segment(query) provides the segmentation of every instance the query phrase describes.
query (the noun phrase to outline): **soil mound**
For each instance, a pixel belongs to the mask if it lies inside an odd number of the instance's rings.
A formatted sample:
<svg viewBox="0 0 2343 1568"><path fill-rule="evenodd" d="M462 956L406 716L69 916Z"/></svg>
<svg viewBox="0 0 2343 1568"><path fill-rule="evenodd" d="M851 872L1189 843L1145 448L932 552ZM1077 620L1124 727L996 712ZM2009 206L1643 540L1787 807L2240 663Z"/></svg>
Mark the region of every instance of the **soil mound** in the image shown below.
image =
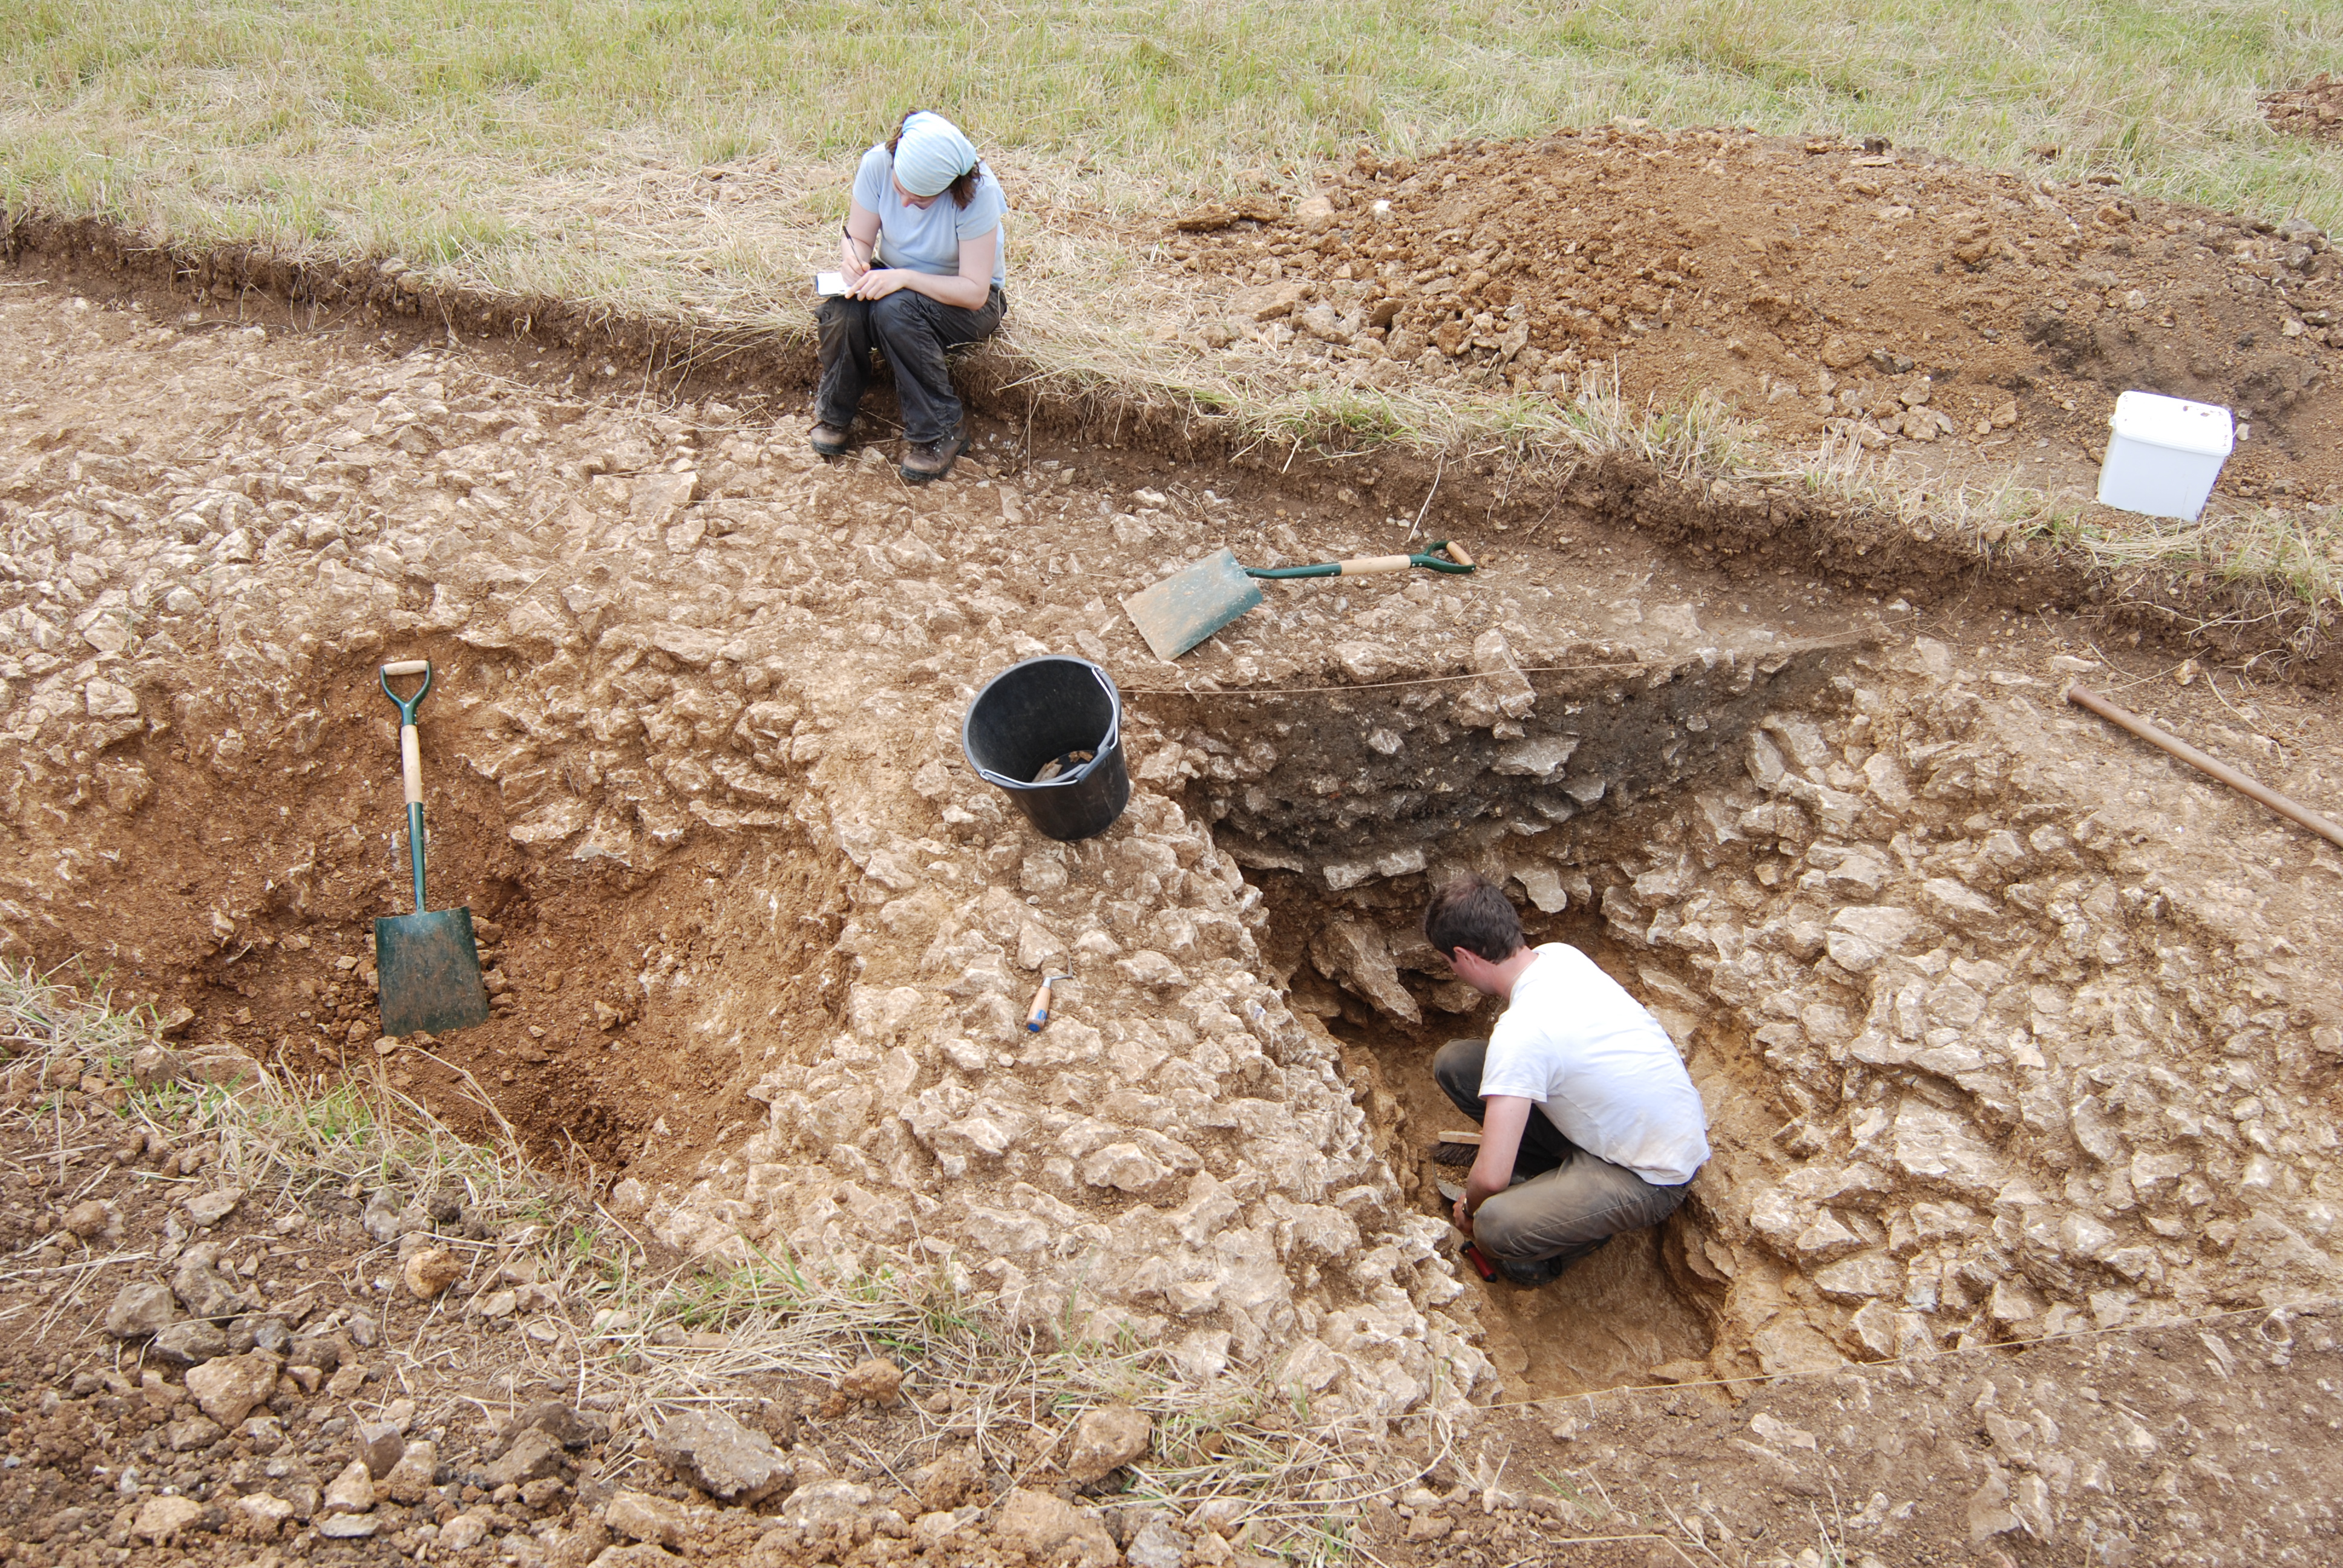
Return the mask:
<svg viewBox="0 0 2343 1568"><path fill-rule="evenodd" d="M2318 139L2343 140L2343 83L2323 73L2299 86L2270 95L2262 100L2266 117L2273 127L2284 133Z"/></svg>
<svg viewBox="0 0 2343 1568"><path fill-rule="evenodd" d="M1604 127L1529 142L1472 144L1417 166L1369 154L1278 226L1242 219L1199 233L1175 227L1169 244L1184 266L1232 286L1198 307L1229 313L1257 349L1326 359L1330 377L1389 386L1413 381L1559 394L1587 367L1614 360L1629 397L1676 401L1712 388L1761 417L1777 441L1809 444L1835 432L1876 449L1893 444L2101 446L2106 393L2137 387L2232 406L2252 427L2227 484L2234 493L2330 493L2342 476L2334 400L2316 396L2343 334L2334 317L2343 261L2308 225L2268 226L2143 199L2098 184L2064 186L1972 170L1871 143L1787 142L1730 131L1655 132Z"/></svg>

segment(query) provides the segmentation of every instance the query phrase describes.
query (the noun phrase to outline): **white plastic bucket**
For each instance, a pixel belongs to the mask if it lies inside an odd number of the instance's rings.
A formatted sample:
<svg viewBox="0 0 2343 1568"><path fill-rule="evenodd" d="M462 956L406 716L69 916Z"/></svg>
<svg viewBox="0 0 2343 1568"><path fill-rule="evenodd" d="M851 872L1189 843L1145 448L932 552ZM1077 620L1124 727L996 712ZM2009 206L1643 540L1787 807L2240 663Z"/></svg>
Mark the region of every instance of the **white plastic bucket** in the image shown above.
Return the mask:
<svg viewBox="0 0 2343 1568"><path fill-rule="evenodd" d="M2109 423L2112 433L2104 459L2097 496L2099 503L2146 515L2195 521L2199 516L2234 443L2234 423L2228 408L2136 390L2121 393Z"/></svg>

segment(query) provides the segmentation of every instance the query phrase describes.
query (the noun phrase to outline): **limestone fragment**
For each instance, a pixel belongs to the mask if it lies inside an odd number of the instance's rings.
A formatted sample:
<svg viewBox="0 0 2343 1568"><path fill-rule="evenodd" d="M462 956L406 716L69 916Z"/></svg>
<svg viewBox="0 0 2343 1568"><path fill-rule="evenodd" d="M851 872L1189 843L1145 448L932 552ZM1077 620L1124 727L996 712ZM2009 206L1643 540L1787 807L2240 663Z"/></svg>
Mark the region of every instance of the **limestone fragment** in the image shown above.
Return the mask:
<svg viewBox="0 0 2343 1568"><path fill-rule="evenodd" d="M1075 1482L1094 1482L1146 1453L1151 1432L1148 1417L1127 1405L1115 1403L1088 1412L1077 1422L1063 1469Z"/></svg>
<svg viewBox="0 0 2343 1568"><path fill-rule="evenodd" d="M1890 905L1842 908L1834 915L1825 943L1832 960L1852 973L1866 973L1889 954L1900 951L1918 931L1921 921L1911 910Z"/></svg>
<svg viewBox="0 0 2343 1568"><path fill-rule="evenodd" d="M658 1457L679 1475L724 1503L740 1504L754 1503L787 1484L791 1475L790 1464L763 1432L751 1431L719 1411L691 1411L674 1415L659 1429L653 1445Z"/></svg>
<svg viewBox="0 0 2343 1568"><path fill-rule="evenodd" d="M1178 1530L1168 1518L1157 1517L1147 1521L1133 1536L1125 1551L1126 1561L1133 1568L1180 1568L1192 1546L1190 1538Z"/></svg>
<svg viewBox="0 0 2343 1568"><path fill-rule="evenodd" d="M227 1188L201 1193L186 1200L185 1207L189 1216L198 1227L207 1228L216 1225L236 1209L245 1194L242 1188Z"/></svg>
<svg viewBox="0 0 2343 1568"><path fill-rule="evenodd" d="M185 1383L205 1414L226 1429L237 1426L255 1407L264 1404L274 1392L279 1371L277 1359L264 1352L255 1352L211 1360L187 1372Z"/></svg>
<svg viewBox="0 0 2343 1568"><path fill-rule="evenodd" d="M375 1506L375 1487L366 1462L362 1457L349 1462L327 1487L323 1504L329 1513L364 1513Z"/></svg>
<svg viewBox="0 0 2343 1568"><path fill-rule="evenodd" d="M506 1452L482 1469L481 1477L489 1488L509 1484L518 1485L559 1473L565 1462L561 1442L540 1429L531 1428L521 1431Z"/></svg>
<svg viewBox="0 0 2343 1568"><path fill-rule="evenodd" d="M135 1535L158 1545L174 1538L203 1516L204 1505L188 1497L175 1495L157 1495L144 1502L133 1518L130 1528Z"/></svg>
<svg viewBox="0 0 2343 1568"><path fill-rule="evenodd" d="M1011 1493L994 1518L993 1532L1001 1543L1023 1552L1038 1562L1066 1563L1084 1568L1110 1568L1121 1555L1101 1520L1093 1513L1077 1507L1050 1493L1020 1487Z"/></svg>
<svg viewBox="0 0 2343 1568"><path fill-rule="evenodd" d="M407 1445L397 1460L381 1478L378 1491L395 1502L408 1505L418 1503L432 1492L437 1463L436 1445L428 1440L418 1440Z"/></svg>
<svg viewBox="0 0 2343 1568"><path fill-rule="evenodd" d="M156 1333L150 1343L150 1352L157 1359L174 1365L189 1366L200 1364L227 1352L227 1339L224 1332L209 1320L195 1319L176 1322Z"/></svg>
<svg viewBox="0 0 2343 1568"><path fill-rule="evenodd" d="M486 1538L488 1529L488 1520L481 1510L460 1514L442 1527L437 1544L444 1552L451 1553L468 1551L478 1545Z"/></svg>
<svg viewBox="0 0 2343 1568"><path fill-rule="evenodd" d="M810 1532L826 1528L850 1527L873 1503L871 1488L845 1480L827 1479L811 1483L792 1493L779 1517L796 1528Z"/></svg>
<svg viewBox="0 0 2343 1568"><path fill-rule="evenodd" d="M191 1316L217 1320L230 1318L243 1309L243 1297L216 1266L220 1246L216 1242L204 1242L189 1248L174 1273L173 1291Z"/></svg>
<svg viewBox="0 0 2343 1568"><path fill-rule="evenodd" d="M652 1543L664 1546L680 1548L692 1532L696 1523L708 1518L708 1512L637 1491L622 1489L612 1496L603 1517L608 1529L637 1541Z"/></svg>
<svg viewBox="0 0 2343 1568"><path fill-rule="evenodd" d="M1383 930L1374 924L1352 919L1332 920L1312 940L1310 951L1313 962L1322 973L1348 984L1379 1010L1413 1023L1422 1022L1421 1010L1401 980Z"/></svg>
<svg viewBox="0 0 2343 1568"><path fill-rule="evenodd" d="M232 1507L242 1533L251 1538L263 1540L272 1538L293 1512L292 1503L264 1492L256 1492L236 1499Z"/></svg>
<svg viewBox="0 0 2343 1568"><path fill-rule="evenodd" d="M177 1317L172 1292L156 1281L137 1281L122 1287L106 1311L104 1322L106 1332L116 1338L130 1339L150 1336L169 1326Z"/></svg>

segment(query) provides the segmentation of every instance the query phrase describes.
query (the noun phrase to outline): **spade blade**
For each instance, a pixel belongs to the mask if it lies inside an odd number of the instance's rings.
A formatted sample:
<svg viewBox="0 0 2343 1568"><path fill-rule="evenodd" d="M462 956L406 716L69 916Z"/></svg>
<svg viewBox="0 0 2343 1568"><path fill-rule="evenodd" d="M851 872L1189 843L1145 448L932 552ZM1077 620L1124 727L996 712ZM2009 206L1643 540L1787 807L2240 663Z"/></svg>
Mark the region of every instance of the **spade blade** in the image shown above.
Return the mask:
<svg viewBox="0 0 2343 1568"><path fill-rule="evenodd" d="M375 922L377 967L384 1035L400 1037L418 1032L437 1033L483 1023L489 1017L489 1006L468 907L378 919Z"/></svg>
<svg viewBox="0 0 2343 1568"><path fill-rule="evenodd" d="M1226 548L1121 600L1127 613L1155 655L1169 663L1263 601L1258 587Z"/></svg>

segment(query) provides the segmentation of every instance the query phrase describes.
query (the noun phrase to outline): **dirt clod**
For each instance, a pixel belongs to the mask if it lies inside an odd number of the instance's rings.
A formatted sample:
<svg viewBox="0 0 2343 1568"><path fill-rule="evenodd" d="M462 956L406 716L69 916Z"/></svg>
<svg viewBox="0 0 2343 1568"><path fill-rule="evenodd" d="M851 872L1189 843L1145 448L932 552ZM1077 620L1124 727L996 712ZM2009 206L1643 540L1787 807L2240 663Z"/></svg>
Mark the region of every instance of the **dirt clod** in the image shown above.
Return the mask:
<svg viewBox="0 0 2343 1568"><path fill-rule="evenodd" d="M859 1362L840 1377L840 1391L850 1398L890 1406L897 1399L904 1379L904 1371L896 1363L884 1358L870 1358Z"/></svg>
<svg viewBox="0 0 2343 1568"><path fill-rule="evenodd" d="M403 1281L409 1292L418 1300L434 1300L461 1278L465 1271L464 1261L448 1250L434 1248L417 1252L408 1258L402 1269Z"/></svg>
<svg viewBox="0 0 2343 1568"><path fill-rule="evenodd" d="M1094 1512L1076 1506L1048 1493L1020 1487L1007 1496L993 1521L993 1533L1005 1544L1023 1552L1036 1561L1068 1563L1079 1568L1101 1568L1117 1562L1121 1554L1103 1523Z"/></svg>

